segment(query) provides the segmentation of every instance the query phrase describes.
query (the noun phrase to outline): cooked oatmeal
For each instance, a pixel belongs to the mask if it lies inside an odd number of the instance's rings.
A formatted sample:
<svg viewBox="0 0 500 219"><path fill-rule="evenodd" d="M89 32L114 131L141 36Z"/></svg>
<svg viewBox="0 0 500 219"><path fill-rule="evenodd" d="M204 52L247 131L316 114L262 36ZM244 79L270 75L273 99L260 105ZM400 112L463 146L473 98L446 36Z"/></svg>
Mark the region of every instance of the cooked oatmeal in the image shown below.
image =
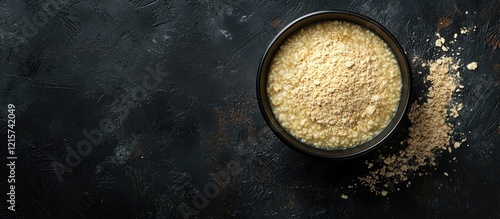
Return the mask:
<svg viewBox="0 0 500 219"><path fill-rule="evenodd" d="M311 146L323 149L342 149L356 146L373 138L385 128L393 116L400 100L401 90L401 74L397 61L388 45L378 36L366 28L349 22L339 21L327 21L313 24L301 29L286 40L275 56L270 68L267 86L268 97L274 114L281 125L292 135L301 141Z"/></svg>

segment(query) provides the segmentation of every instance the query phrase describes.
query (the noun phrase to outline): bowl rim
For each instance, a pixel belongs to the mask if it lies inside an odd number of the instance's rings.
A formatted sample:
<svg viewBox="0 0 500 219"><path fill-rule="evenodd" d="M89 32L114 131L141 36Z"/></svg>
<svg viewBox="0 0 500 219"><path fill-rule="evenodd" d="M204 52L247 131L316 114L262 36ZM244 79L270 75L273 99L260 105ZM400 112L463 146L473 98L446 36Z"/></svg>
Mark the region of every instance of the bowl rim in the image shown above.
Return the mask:
<svg viewBox="0 0 500 219"><path fill-rule="evenodd" d="M392 33L382 25L376 21L368 17L354 12L343 10L323 10L306 14L294 20L287 25L272 39L260 61L257 76L257 97L260 110L267 124L276 136L289 147L303 154L310 155L315 157L330 158L338 160L343 160L358 157L375 149L388 139L398 128L409 107L411 92L411 69L408 59L404 50ZM333 21L340 20L357 24L370 30L382 39L391 49L398 62L402 81L402 89L399 103L395 113L387 125L381 132L371 139L363 143L347 149L331 150L321 149L305 144L286 131L279 123L275 117L268 100L267 89L267 84L268 70L275 55L284 41L299 30L306 26L322 21Z"/></svg>

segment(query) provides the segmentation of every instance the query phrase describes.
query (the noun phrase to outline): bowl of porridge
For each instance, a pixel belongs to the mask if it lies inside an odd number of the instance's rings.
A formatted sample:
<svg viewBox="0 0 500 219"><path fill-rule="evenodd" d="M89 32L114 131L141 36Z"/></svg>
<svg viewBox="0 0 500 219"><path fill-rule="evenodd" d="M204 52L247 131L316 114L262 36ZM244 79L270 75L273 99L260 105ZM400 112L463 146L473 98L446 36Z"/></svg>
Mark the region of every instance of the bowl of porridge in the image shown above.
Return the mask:
<svg viewBox="0 0 500 219"><path fill-rule="evenodd" d="M301 152L315 156L342 159L351 158L367 153L383 143L397 128L408 107L410 94L411 74L407 58L401 46L388 30L372 19L352 12L342 11L318 11L298 18L285 27L270 43L260 63L257 80L257 96L260 108L265 120L274 133L285 143L292 148Z"/></svg>

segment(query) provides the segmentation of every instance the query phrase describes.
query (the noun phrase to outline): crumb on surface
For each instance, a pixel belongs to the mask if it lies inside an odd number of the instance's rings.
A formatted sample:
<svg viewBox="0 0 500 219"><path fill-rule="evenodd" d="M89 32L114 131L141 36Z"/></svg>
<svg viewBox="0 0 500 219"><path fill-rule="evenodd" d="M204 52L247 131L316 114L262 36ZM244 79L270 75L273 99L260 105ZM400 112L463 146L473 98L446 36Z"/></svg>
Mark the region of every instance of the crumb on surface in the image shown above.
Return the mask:
<svg viewBox="0 0 500 219"><path fill-rule="evenodd" d="M469 30L465 27L463 27L460 29L460 33L463 35L468 34Z"/></svg>
<svg viewBox="0 0 500 219"><path fill-rule="evenodd" d="M389 193L385 190L382 190L381 193L382 196L385 196Z"/></svg>
<svg viewBox="0 0 500 219"><path fill-rule="evenodd" d="M468 64L466 65L468 66L466 66L468 70L476 70L478 66L477 63L478 62L472 62Z"/></svg>
<svg viewBox="0 0 500 219"><path fill-rule="evenodd" d="M442 47L444 44L446 40L445 39L445 38L438 36L438 39L436 39L435 44L436 47Z"/></svg>

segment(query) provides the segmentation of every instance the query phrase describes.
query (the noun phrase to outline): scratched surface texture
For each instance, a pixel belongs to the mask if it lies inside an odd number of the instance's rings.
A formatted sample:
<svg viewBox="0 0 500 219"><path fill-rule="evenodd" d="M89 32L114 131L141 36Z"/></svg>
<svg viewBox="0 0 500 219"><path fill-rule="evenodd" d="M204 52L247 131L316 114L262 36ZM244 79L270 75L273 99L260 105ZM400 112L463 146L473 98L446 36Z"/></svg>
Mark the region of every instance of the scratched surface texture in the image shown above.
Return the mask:
<svg viewBox="0 0 500 219"><path fill-rule="evenodd" d="M193 1L103 0L2 0L0 4L0 93L1 137L6 135L7 103L16 105L16 212L7 211L5 141L2 145L1 218L163 218L198 217L309 218L427 217L449 218L479 216L486 218L500 218L500 1L374 1L315 1L207 0ZM263 120L256 101L255 84L258 64L268 43L286 24L304 14L324 9L344 9L364 14L385 25L396 37L405 49L415 71L423 71L418 61L438 58L442 53L432 46L436 29L448 40L463 27L478 28L457 42L465 50L459 57L466 63L478 61L477 71L462 71L464 111L458 119L458 131L465 133L469 145L442 156L436 169L430 168L425 176L412 178L411 186L383 197L375 196L364 187L346 188L368 172L364 161L386 153L404 137L408 124L382 148L362 158L344 162L336 162L304 156L288 148L274 136ZM422 76L414 74L415 98L424 97ZM455 156L460 162L448 162ZM350 198L341 199L343 193Z"/></svg>

